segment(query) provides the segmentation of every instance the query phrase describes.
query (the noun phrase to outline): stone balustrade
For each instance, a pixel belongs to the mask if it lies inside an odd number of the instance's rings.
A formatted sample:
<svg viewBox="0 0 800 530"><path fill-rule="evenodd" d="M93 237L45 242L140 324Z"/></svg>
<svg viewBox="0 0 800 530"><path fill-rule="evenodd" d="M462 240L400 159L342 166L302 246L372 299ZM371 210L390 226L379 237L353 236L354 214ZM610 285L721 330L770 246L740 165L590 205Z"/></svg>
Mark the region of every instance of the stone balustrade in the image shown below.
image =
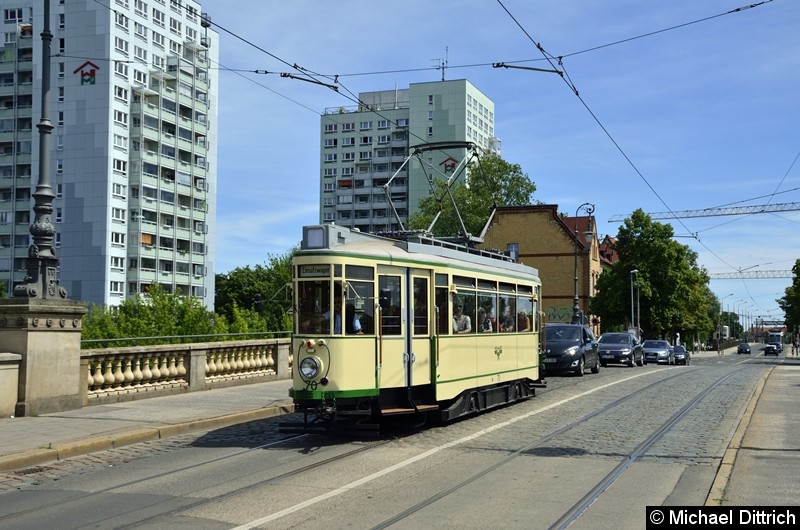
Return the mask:
<svg viewBox="0 0 800 530"><path fill-rule="evenodd" d="M83 401L83 406L133 400L178 392L205 390L211 388L290 378L293 359L289 348L290 340L286 338L164 345L110 348L81 351L81 368L86 392Z"/></svg>

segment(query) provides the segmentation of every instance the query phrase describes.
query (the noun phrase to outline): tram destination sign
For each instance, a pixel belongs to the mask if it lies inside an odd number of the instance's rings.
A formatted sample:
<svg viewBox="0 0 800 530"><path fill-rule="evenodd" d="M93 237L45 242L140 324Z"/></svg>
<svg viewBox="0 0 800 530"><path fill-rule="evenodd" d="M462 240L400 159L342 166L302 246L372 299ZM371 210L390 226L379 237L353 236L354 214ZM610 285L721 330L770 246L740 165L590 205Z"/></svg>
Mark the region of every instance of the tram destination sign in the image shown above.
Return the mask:
<svg viewBox="0 0 800 530"><path fill-rule="evenodd" d="M301 265L299 271L300 277L328 277L330 273L330 265Z"/></svg>

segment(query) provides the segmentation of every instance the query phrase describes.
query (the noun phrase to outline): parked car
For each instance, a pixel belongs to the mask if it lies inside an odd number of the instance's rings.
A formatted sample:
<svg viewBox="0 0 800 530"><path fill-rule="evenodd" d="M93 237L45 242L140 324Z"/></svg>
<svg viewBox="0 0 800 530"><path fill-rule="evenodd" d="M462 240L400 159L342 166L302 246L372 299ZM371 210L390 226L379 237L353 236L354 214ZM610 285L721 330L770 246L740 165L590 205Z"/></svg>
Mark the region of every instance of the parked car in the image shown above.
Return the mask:
<svg viewBox="0 0 800 530"><path fill-rule="evenodd" d="M632 334L625 332L609 332L601 335L598 342L600 365L604 367L609 363L620 363L632 367L636 365L643 366L643 354L642 347Z"/></svg>
<svg viewBox="0 0 800 530"><path fill-rule="evenodd" d="M774 344L768 344L763 348L764 356L771 355L779 356L779 352L777 348Z"/></svg>
<svg viewBox="0 0 800 530"><path fill-rule="evenodd" d="M737 350L737 354L751 354L751 349L750 345L746 342L743 342L738 345Z"/></svg>
<svg viewBox="0 0 800 530"><path fill-rule="evenodd" d="M672 347L667 340L658 340L650 339L644 341L642 345L644 356L644 362L654 362L658 364L664 363L670 365L676 364Z"/></svg>
<svg viewBox="0 0 800 530"><path fill-rule="evenodd" d="M681 345L673 345L673 351L675 364L689 365L691 361L691 354Z"/></svg>
<svg viewBox="0 0 800 530"><path fill-rule="evenodd" d="M546 323L545 328L545 358L543 359L545 374L566 373L572 373L582 377L585 369L590 368L593 374L599 372L600 362L598 354L598 343L591 329L587 326L576 324Z"/></svg>

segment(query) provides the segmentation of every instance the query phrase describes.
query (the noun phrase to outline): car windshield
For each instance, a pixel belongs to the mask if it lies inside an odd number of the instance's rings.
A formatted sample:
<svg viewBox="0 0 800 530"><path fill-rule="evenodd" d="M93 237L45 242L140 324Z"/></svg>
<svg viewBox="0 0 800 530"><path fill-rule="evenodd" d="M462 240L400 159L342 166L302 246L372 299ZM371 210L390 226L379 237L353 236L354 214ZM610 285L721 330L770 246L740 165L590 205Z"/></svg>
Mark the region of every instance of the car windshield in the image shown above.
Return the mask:
<svg viewBox="0 0 800 530"><path fill-rule="evenodd" d="M673 350L677 353L685 353L686 351L683 346L675 346Z"/></svg>
<svg viewBox="0 0 800 530"><path fill-rule="evenodd" d="M599 342L605 344L629 344L631 340L630 337L625 334L615 334L609 335L607 334L600 337Z"/></svg>
<svg viewBox="0 0 800 530"><path fill-rule="evenodd" d="M546 326L546 340L551 341L578 341L580 338L580 328L576 327L572 327L560 326L558 327Z"/></svg>
<svg viewBox="0 0 800 530"><path fill-rule="evenodd" d="M669 348L669 344L665 341L653 340L648 340L643 343L643 347L646 348Z"/></svg>

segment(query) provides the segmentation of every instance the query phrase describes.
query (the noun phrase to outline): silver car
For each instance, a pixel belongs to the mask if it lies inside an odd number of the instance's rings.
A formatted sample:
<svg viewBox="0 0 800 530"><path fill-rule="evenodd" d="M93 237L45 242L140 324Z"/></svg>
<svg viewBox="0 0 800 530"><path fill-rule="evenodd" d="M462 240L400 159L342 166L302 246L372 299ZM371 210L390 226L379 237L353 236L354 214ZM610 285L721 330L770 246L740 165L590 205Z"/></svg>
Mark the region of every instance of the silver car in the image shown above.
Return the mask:
<svg viewBox="0 0 800 530"><path fill-rule="evenodd" d="M650 340L645 340L642 346L644 354L644 363L653 362L659 364L675 365L674 350L667 340Z"/></svg>

